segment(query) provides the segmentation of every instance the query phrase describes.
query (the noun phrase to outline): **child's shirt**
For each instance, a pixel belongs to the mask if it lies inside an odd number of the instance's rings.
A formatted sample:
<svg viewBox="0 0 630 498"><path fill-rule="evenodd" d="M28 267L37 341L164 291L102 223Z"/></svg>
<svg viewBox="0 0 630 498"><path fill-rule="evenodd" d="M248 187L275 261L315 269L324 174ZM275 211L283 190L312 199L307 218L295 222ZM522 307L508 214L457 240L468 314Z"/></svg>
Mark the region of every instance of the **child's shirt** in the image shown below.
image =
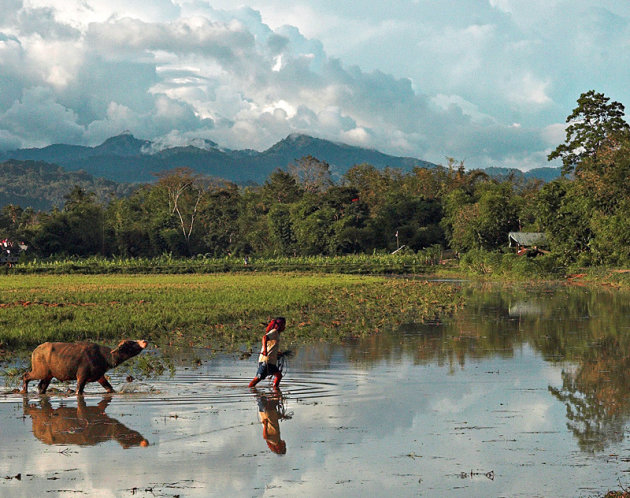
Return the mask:
<svg viewBox="0 0 630 498"><path fill-rule="evenodd" d="M278 360L279 338L279 332L275 328L266 333L267 341L267 356L263 356L261 348L261 352L259 356L259 363L264 362L276 365Z"/></svg>

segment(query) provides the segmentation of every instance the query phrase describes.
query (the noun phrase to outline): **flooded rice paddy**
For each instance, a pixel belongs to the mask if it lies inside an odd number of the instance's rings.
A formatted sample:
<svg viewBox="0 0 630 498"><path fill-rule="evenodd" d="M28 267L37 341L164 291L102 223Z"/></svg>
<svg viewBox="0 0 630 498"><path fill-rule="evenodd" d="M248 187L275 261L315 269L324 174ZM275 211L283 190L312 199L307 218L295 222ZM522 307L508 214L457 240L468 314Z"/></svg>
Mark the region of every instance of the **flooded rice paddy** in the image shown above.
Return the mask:
<svg viewBox="0 0 630 498"><path fill-rule="evenodd" d="M256 371L256 359L192 349L174 354L175 374L126 382L125 367L112 371L112 383L121 393L106 396L98 384L89 384L83 401L54 391L47 396L0 394L0 496L66 495L71 496L295 496L602 496L607 490L630 486L630 320L630 296L621 292L561 286L505 289L491 286L466 286L468 306L456 315L437 323L413 324L349 344L291 345L294 351L279 393L264 380L255 391L245 387Z"/></svg>

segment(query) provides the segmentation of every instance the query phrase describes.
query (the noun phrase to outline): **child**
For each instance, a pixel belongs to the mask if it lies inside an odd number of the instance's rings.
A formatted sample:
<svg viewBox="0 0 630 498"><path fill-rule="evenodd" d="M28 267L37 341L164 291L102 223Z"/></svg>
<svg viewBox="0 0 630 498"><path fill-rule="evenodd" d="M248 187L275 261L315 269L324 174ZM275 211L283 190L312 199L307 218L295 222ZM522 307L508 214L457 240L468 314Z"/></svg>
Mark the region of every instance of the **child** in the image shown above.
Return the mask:
<svg viewBox="0 0 630 498"><path fill-rule="evenodd" d="M254 387L261 380L270 375L276 376L273 384L274 388L278 388L282 375L277 366L279 347L280 333L285 330L286 325L286 321L284 317L279 317L270 321L266 329L266 332L262 339L262 348L259 357L258 369L256 376L249 384L250 388Z"/></svg>

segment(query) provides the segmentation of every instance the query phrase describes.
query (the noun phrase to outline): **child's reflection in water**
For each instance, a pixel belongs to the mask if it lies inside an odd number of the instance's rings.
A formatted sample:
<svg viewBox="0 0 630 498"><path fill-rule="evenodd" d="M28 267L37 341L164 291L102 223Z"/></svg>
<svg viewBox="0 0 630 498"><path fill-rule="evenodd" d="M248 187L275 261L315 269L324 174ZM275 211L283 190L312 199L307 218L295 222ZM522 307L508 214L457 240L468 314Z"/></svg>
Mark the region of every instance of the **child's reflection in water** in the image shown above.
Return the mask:
<svg viewBox="0 0 630 498"><path fill-rule="evenodd" d="M263 427L263 437L271 451L280 455L286 454L286 442L281 439L279 421L282 419L290 419L293 413L287 413L284 403L284 398L277 388L273 393L263 393L255 392L257 398L259 419Z"/></svg>

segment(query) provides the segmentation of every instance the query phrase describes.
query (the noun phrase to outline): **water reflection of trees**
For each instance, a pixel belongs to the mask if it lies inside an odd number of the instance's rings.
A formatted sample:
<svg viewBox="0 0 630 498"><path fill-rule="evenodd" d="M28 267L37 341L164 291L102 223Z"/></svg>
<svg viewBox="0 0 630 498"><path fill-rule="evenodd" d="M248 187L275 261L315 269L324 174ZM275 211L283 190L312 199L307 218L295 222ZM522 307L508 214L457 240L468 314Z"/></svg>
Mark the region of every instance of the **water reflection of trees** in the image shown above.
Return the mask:
<svg viewBox="0 0 630 498"><path fill-rule="evenodd" d="M608 444L623 440L624 428L630 416L630 378L627 374L630 366L630 338L627 318L630 313L630 301L627 293L615 291L588 291L584 289L573 289L566 294L571 298L566 301L567 310L561 312L552 326L532 334L531 341L546 357L571 362L573 367L562 370L562 388L550 386L549 391L566 406L567 426L575 435L582 450L589 451L602 451Z"/></svg>
<svg viewBox="0 0 630 498"><path fill-rule="evenodd" d="M609 442L621 442L624 437L624 430L630 411L630 382L628 376L630 365L630 348L627 339L623 341L615 337L606 337L591 347L580 361L575 369L562 370L562 388L549 387L549 391L567 406L567 425L577 438L581 449L588 451L602 451Z"/></svg>
<svg viewBox="0 0 630 498"><path fill-rule="evenodd" d="M412 358L415 363L435 363L455 369L474 359L492 357L510 357L526 343L548 361L564 365L561 388L549 386L550 393L567 406L567 423L583 450L597 451L622 438L624 426L630 417L630 338L628 320L630 313L630 295L614 290L591 290L575 286L501 288L491 285L466 288L467 309L441 323L403 326L398 330L373 336L350 348L350 357L356 364L368 366L381 361L398 361L402 358Z"/></svg>

